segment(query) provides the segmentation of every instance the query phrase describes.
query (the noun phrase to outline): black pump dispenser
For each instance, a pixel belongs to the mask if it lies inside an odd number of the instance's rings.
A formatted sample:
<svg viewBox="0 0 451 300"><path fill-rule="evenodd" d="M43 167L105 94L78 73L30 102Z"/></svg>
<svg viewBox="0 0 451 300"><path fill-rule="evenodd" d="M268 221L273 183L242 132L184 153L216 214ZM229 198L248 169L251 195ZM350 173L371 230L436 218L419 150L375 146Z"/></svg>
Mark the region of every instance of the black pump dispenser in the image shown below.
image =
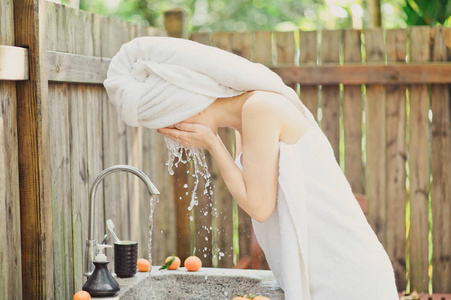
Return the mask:
<svg viewBox="0 0 451 300"><path fill-rule="evenodd" d="M102 252L103 248L113 246L107 245L97 245L99 249L99 254L96 256L94 261L95 269L94 271L83 286L82 289L87 292L93 297L102 297L113 296L120 290L118 282L115 280L107 268L108 262L105 255Z"/></svg>

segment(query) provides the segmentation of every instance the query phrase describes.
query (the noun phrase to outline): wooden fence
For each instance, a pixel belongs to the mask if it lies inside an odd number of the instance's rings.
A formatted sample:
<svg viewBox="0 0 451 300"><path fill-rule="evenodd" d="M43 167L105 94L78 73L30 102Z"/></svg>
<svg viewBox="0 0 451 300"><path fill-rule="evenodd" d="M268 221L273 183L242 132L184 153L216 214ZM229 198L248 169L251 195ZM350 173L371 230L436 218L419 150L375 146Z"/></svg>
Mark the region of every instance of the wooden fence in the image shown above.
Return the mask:
<svg viewBox="0 0 451 300"><path fill-rule="evenodd" d="M153 264L162 264L165 257L176 252L182 259L195 251L205 266L230 267L250 251L250 219L233 202L211 157L207 156L215 187L213 197L200 197L198 206L188 212L190 195L184 185L192 183L190 165L177 168L175 176L169 176L166 165L167 151L162 137L151 130L127 127L119 118L114 107L110 105L102 85L110 59L124 43L137 36L150 35L168 35L186 38L186 14L177 10L166 13L166 31L132 24L40 0L12 1L0 0L0 223L7 224L0 229L0 299L69 299L83 284L83 257L88 228L88 190L95 177L102 169L115 164L132 164L147 173L162 194L155 210L152 253ZM370 200L368 220L387 250L394 266L399 290L412 289L427 291L431 282L434 292L451 292L451 202L450 198L451 174L450 90L451 72L450 59L451 29L441 27L415 27L409 29L389 30L294 32L194 33L191 38L202 43L211 44L272 67L292 87L300 90L300 97L314 114L329 139L354 191L366 194ZM138 178L116 173L106 178L96 197L96 239L100 241L105 232L105 220L112 218L121 238L139 241L139 257L147 257L149 201L146 189ZM223 131L221 135L233 153L233 132ZM4 66L14 61L14 68ZM108 253L111 262L114 253Z"/></svg>

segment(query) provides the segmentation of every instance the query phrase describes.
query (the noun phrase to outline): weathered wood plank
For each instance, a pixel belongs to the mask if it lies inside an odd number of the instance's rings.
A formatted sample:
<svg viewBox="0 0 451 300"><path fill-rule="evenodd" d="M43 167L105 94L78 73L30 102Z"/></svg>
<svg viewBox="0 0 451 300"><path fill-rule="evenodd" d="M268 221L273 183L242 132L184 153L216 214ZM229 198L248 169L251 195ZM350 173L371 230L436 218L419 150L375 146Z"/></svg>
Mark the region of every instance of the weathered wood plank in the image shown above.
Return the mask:
<svg viewBox="0 0 451 300"><path fill-rule="evenodd" d="M88 203L89 182L88 169L88 135L87 102L90 86L79 84L70 84L69 89L70 101L69 105L70 119L71 124L70 128L71 146L71 181L72 203L72 218L74 259L73 270L74 289L72 294L81 289L85 281L83 276L84 270L84 260L85 242L87 238L88 226L88 216L89 212ZM92 22L92 14L74 9L68 9L66 16L69 30L68 34L70 39L68 46L69 52L84 55L94 55L93 49Z"/></svg>
<svg viewBox="0 0 451 300"><path fill-rule="evenodd" d="M13 46L15 45L14 32L14 7L12 1L0 1L0 45L8 45Z"/></svg>
<svg viewBox="0 0 451 300"><path fill-rule="evenodd" d="M118 163L117 154L115 150L116 147L120 147L117 141L116 128L116 122L112 118L117 118L117 114L108 100L105 92L102 98L102 125L103 167L106 168L112 166ZM103 180L104 224L107 219L111 219L117 227L116 229L118 234L122 235L120 228L121 223L120 216L118 213L120 211L118 197L119 197L117 188L118 178L119 174L112 174ZM108 56L113 54L110 42L113 29L110 20L107 18L100 18L100 37L102 42L100 45L101 56ZM110 261L109 270L114 270L114 251L106 251ZM108 233L105 225L105 232L110 235L109 230ZM124 239L126 238L121 236L120 238Z"/></svg>
<svg viewBox="0 0 451 300"><path fill-rule="evenodd" d="M345 85L343 89L343 115L344 137L344 158L345 174L349 182L354 193L364 194L363 187L363 179L364 181L362 158L362 87ZM360 30L344 30L344 63L357 63L361 62L361 45Z"/></svg>
<svg viewBox="0 0 451 300"><path fill-rule="evenodd" d="M138 253L139 257L148 258L150 254L149 249L149 234L148 223L150 212L150 198L149 193L146 187L139 178L135 177L134 179L137 187L136 193L137 201L131 204L131 213L134 213L139 221L136 225L131 225L131 234L133 239L138 241ZM145 128L133 128L134 132L134 137L130 137L129 135L131 127L127 127L127 142L130 147L131 144L137 162L135 166L142 170L144 169L144 161L150 156L145 156L144 147L144 134ZM150 34L147 27L133 24L132 29L131 37L145 36ZM133 195L134 190L130 190L130 195ZM131 217L133 223L134 217L132 214ZM145 173L149 176L155 174ZM128 149L128 157L130 157L130 153ZM129 161L129 164L134 163Z"/></svg>
<svg viewBox="0 0 451 300"><path fill-rule="evenodd" d="M65 124L70 124L69 113L69 96L67 84L62 84L51 84L49 87L49 115L51 160L52 195L53 217L53 238L54 248L53 259L55 266L55 281L54 285L55 291L55 298L60 299L66 299L73 294L73 269L72 226L71 183L70 164L71 160L70 151L70 127Z"/></svg>
<svg viewBox="0 0 451 300"><path fill-rule="evenodd" d="M213 205L212 210L212 221L213 267L224 267L228 268L233 266L233 231L232 198L221 176L219 168L213 160L211 160L209 166L214 186L212 200ZM234 138L230 129L219 129L219 136L231 154L232 151L233 143Z"/></svg>
<svg viewBox="0 0 451 300"><path fill-rule="evenodd" d="M28 0L22 1L14 0L13 4L14 8L14 26L15 44L28 47L29 55L30 81L16 82L18 126L19 175L21 204L20 211L21 218L22 274L23 295L24 299L30 299L53 298L53 286L54 282L53 269L53 245L52 218L46 217L52 215L50 167L50 156L49 151L48 84L45 67L46 63L46 38L45 34L46 8L44 0Z"/></svg>
<svg viewBox="0 0 451 300"><path fill-rule="evenodd" d="M443 83L451 83L451 63L415 63L407 64L391 63L387 65L378 63L367 63L365 64L346 64L341 66L337 64L325 64L321 66L302 66L297 68L282 66L271 67L272 70L281 76L286 84L289 85L298 82L304 85L333 85L341 83L349 85L372 84L382 84L386 85L397 84Z"/></svg>
<svg viewBox="0 0 451 300"><path fill-rule="evenodd" d="M384 142L386 139L386 103L384 86L380 85L367 85L366 92L365 106L366 134L366 167L365 171L366 193L369 199L369 207L368 220L376 234L382 244L386 247L386 185L386 146ZM366 61L370 63L375 62L383 62L385 59L385 48L382 29L370 29L364 31L366 44Z"/></svg>
<svg viewBox="0 0 451 300"><path fill-rule="evenodd" d="M21 255L20 216L19 171L18 153L17 118L16 86L14 82L0 82L0 198L0 224L4 224L0 230L0 299L22 299L22 276ZM14 32L13 1L0 1L0 45L15 45ZM3 55L0 52L0 61Z"/></svg>
<svg viewBox="0 0 451 300"><path fill-rule="evenodd" d="M275 32L276 54L276 65L289 65L294 66L298 62L296 57L297 49L294 32L290 31L286 32ZM296 91L296 82L288 85L290 87Z"/></svg>
<svg viewBox="0 0 451 300"><path fill-rule="evenodd" d="M275 33L277 57L276 63L277 65L282 64L295 65L296 61L296 57L297 49L294 32L290 31L286 32L277 32Z"/></svg>
<svg viewBox="0 0 451 300"><path fill-rule="evenodd" d="M176 205L180 204L179 199L175 197L175 188L177 177L170 175L165 164L168 159L168 151L164 139L162 135L153 130L145 129L143 141L143 156L147 158L143 162L143 169L158 188L160 192L160 199L155 208L154 215L154 226L152 236L152 265L162 265L166 257L175 254L180 255L177 251L178 234L176 225L177 213ZM187 212L186 206L182 208Z"/></svg>
<svg viewBox="0 0 451 300"><path fill-rule="evenodd" d="M197 256L201 258L203 266L212 267L212 199L210 194L205 195L201 193L204 189L206 184L204 179L200 178L201 179L198 190L198 205L192 209L194 209L194 246L196 249ZM234 50L238 54L238 52L246 51L248 49L241 49L240 46L246 36L240 34L236 35L234 32L233 36L235 44ZM210 46L210 33L206 34L198 34L191 37L193 40ZM206 160L211 161L210 153L206 152ZM210 183L210 188L213 188L213 182ZM249 46L249 42L245 41L245 45ZM250 48L248 51L248 55L250 55ZM209 166L209 171L211 168L211 163ZM250 33L249 35L249 41L250 39Z"/></svg>
<svg viewBox="0 0 451 300"><path fill-rule="evenodd" d="M126 197L129 204L129 221L130 239L134 241L138 241L138 257L143 257L148 256L148 251L147 247L148 243L146 236L141 234L142 231L147 232L147 227L146 225L150 211L149 210L150 206L141 203L141 201L149 203L150 196L148 196L141 198L144 194L140 189L146 187L139 178L135 176L130 176L128 179L128 196ZM139 128L127 126L126 129L126 140L127 164L142 170L142 127ZM141 210L146 210L143 215L147 215L147 218L141 220Z"/></svg>
<svg viewBox="0 0 451 300"><path fill-rule="evenodd" d="M272 32L268 31L258 31L254 33L254 37L252 61L267 65L273 65L272 46Z"/></svg>
<svg viewBox="0 0 451 300"><path fill-rule="evenodd" d="M397 287L400 292L406 289L406 227L405 220L407 191L406 190L406 159L407 155L406 134L406 85L390 85L385 87L386 97L386 178L387 182L386 186L387 208L387 252L394 268ZM403 29L386 30L386 37L387 59L388 63L395 62L402 63L406 61L407 32Z"/></svg>
<svg viewBox="0 0 451 300"><path fill-rule="evenodd" d="M16 102L16 91L14 82L0 82L0 106L1 110L0 119L0 224L4 224L0 230L0 298L5 299L22 299L22 288L20 224L20 206L19 183L18 148L16 113L17 109Z"/></svg>
<svg viewBox="0 0 451 300"><path fill-rule="evenodd" d="M339 137L340 99L339 85L334 86L323 86L321 93L321 105L322 113L321 128L329 140L334 150L336 160L339 161L339 143L340 135ZM323 30L321 33L321 59L322 63L339 63L339 51L341 40L341 31L337 30Z"/></svg>
<svg viewBox="0 0 451 300"><path fill-rule="evenodd" d="M299 31L299 44L300 54L299 58L300 68L304 68L308 65L312 67L316 67L317 63L317 31ZM303 80L294 80L300 84L300 98L316 119L317 118L318 102L318 86L313 86L303 85ZM283 76L280 72L279 75L282 75L282 79L286 81L285 76ZM284 81L288 84L290 82ZM277 69L275 73L278 73Z"/></svg>
<svg viewBox="0 0 451 300"><path fill-rule="evenodd" d="M231 38L231 52L244 58L251 60L252 52L252 37L250 32L233 32Z"/></svg>
<svg viewBox="0 0 451 300"><path fill-rule="evenodd" d="M8 46L4 45L0 45L0 80L28 80L29 76L28 72L28 53L27 49L20 47Z"/></svg>
<svg viewBox="0 0 451 300"><path fill-rule="evenodd" d="M190 37L190 39L197 42L202 44L209 45L211 44L210 39L210 33L206 32L193 32Z"/></svg>
<svg viewBox="0 0 451 300"><path fill-rule="evenodd" d="M70 106L74 102L74 112L76 116L77 107L77 97L76 93L72 93L68 84L63 83L61 84L54 84L50 86L52 94L50 113L50 127L52 159L52 178L53 204L54 223L53 227L54 231L54 262L55 266L59 266L58 271L55 270L55 298L69 298L74 294L73 245L72 220L72 196L78 197L78 193L72 194L71 168L72 154L78 158L78 153L71 152L71 146L73 146L73 130L71 122L71 117ZM74 45L72 41L73 35L74 20L72 10L65 6L60 6L56 5L55 17L55 21L58 26L54 32L57 38L54 43L57 50L65 52L70 52L74 51ZM52 10L48 10L48 18L52 18L49 14L52 14ZM75 128L75 134L78 135L78 128ZM50 31L48 35L50 38Z"/></svg>
<svg viewBox="0 0 451 300"><path fill-rule="evenodd" d="M103 128L103 105L107 100L106 92L102 86L87 86L86 103L87 114L86 118L87 126L87 140L88 162L87 166L88 170L88 186L90 187L99 173L107 167L104 165L103 132L107 130ZM104 186L102 184L98 186L96 193L95 216L95 223L94 223L96 235L94 237L97 241L101 241L106 232L105 225L105 203ZM101 56L102 52L101 41L102 30L101 28L106 17L98 15L93 15L92 22L92 50L94 56ZM113 239L108 231L109 238L109 242L112 243ZM113 261L114 256L109 256L110 263ZM83 232L88 232L88 224L85 224L86 231ZM85 239L88 238L86 233Z"/></svg>
<svg viewBox="0 0 451 300"><path fill-rule="evenodd" d="M428 118L429 104L428 86L425 84L420 85L412 85L410 91L410 138L408 147L409 151L410 185L410 231L409 235L410 243L410 274L411 290L424 291L428 291L428 230L429 226L428 217L428 198L430 186L429 179L429 122ZM410 43L417 46L411 47L410 54L412 62L421 61L428 61L430 57L430 27L411 27Z"/></svg>
<svg viewBox="0 0 451 300"><path fill-rule="evenodd" d="M237 257L234 256L233 264L237 264L239 258L245 257L250 255L251 241L252 224L251 219L247 213L239 207L235 201L233 201L233 224L234 231L233 235L238 234L238 245L239 252ZM232 52L245 58L251 61L253 48L252 41L252 35L249 33L233 33L231 43ZM236 156L236 148L233 142L233 149L234 159ZM233 254L236 255L237 251L236 249ZM237 228L237 231L234 229Z"/></svg>
<svg viewBox="0 0 451 300"><path fill-rule="evenodd" d="M212 225L213 229L212 236L213 242L212 246L213 256L213 266L224 267L229 267L233 266L233 235L232 198L223 180L217 165L213 162L210 172L212 176L214 185L212 201L213 202L212 213ZM211 35L211 41L213 46L217 47L230 52L232 50L231 45L231 34L226 32L218 32ZM225 145L230 151L234 139L231 138L232 130L230 129L226 129L219 132Z"/></svg>
<svg viewBox="0 0 451 300"><path fill-rule="evenodd" d="M179 38L183 38L188 39L188 25L187 27L188 16L186 11L182 9L177 8L175 9L167 10L164 14L164 26L169 36Z"/></svg>
<svg viewBox="0 0 451 300"><path fill-rule="evenodd" d="M49 81L72 82L81 83L102 84L106 77L109 64L112 59L105 58L56 52L52 51L48 51L48 67Z"/></svg>
<svg viewBox="0 0 451 300"><path fill-rule="evenodd" d="M433 218L432 237L433 244L432 263L433 267L432 282L434 292L451 293L451 260L450 256L451 250L451 228L450 224L451 216L451 123L451 102L450 87L447 85L432 85L432 92L431 107L433 116L432 125L432 211ZM451 29L444 27L436 27L433 29L434 39L432 57L434 61L451 61Z"/></svg>

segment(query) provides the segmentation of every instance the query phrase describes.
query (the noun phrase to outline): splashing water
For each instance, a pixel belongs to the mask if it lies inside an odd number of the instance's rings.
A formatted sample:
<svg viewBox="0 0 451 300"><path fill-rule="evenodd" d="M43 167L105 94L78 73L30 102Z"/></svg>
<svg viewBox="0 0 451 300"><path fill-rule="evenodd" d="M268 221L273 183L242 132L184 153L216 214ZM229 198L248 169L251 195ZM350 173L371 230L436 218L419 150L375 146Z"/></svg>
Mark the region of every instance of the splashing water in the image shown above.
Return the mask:
<svg viewBox="0 0 451 300"><path fill-rule="evenodd" d="M154 213L155 203L158 202L159 196L157 195L152 195L150 198L150 213L148 223L148 237L149 235L148 244L148 248L149 254L148 252L149 260L151 263L151 267L152 265L152 256L151 252L152 244L152 239L153 221L153 217Z"/></svg>
<svg viewBox="0 0 451 300"><path fill-rule="evenodd" d="M206 181L203 193L203 195L211 195L212 191L210 186L211 182L211 176L208 170L208 166L206 162L206 158L204 153L200 149L194 148L187 148L168 138L164 137L168 150L169 156L168 160L166 164L168 168L170 175L174 175L173 166L177 167L179 163L186 164L191 161L193 161L194 167L194 174L191 175L194 177L194 185L188 210L192 210L193 207L198 204L198 198L196 192L198 187L199 181L199 176L202 176ZM183 155L184 151L187 159L183 159ZM183 187L187 187L186 183Z"/></svg>

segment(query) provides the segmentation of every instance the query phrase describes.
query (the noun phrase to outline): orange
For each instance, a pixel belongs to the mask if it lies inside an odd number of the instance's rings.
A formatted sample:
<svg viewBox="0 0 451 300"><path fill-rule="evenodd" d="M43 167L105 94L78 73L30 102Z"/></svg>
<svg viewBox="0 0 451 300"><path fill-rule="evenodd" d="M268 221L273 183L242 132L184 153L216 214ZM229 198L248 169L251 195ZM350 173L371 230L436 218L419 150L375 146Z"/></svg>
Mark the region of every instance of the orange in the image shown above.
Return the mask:
<svg viewBox="0 0 451 300"><path fill-rule="evenodd" d="M141 258L137 260L137 265L138 271L143 272L148 272L150 267L150 261L146 259L142 258Z"/></svg>
<svg viewBox="0 0 451 300"><path fill-rule="evenodd" d="M181 261L179 257L175 256L173 257L175 257L174 261L172 263L169 267L168 269L171 270L175 270L179 268L181 264ZM170 256L166 258L165 263L167 263L173 256Z"/></svg>
<svg viewBox="0 0 451 300"><path fill-rule="evenodd" d="M73 299L74 300L89 300L91 299L91 295L87 292L82 290L83 291L78 291L78 292L74 294Z"/></svg>
<svg viewBox="0 0 451 300"><path fill-rule="evenodd" d="M184 266L187 270L192 272L197 271L201 268L202 264L201 260L197 257L195 256L191 256L187 258L184 263Z"/></svg>
<svg viewBox="0 0 451 300"><path fill-rule="evenodd" d="M252 299L256 300L269 300L269 298L262 296L258 296Z"/></svg>
<svg viewBox="0 0 451 300"><path fill-rule="evenodd" d="M248 298L243 297L239 296L232 299L235 300L248 300Z"/></svg>

